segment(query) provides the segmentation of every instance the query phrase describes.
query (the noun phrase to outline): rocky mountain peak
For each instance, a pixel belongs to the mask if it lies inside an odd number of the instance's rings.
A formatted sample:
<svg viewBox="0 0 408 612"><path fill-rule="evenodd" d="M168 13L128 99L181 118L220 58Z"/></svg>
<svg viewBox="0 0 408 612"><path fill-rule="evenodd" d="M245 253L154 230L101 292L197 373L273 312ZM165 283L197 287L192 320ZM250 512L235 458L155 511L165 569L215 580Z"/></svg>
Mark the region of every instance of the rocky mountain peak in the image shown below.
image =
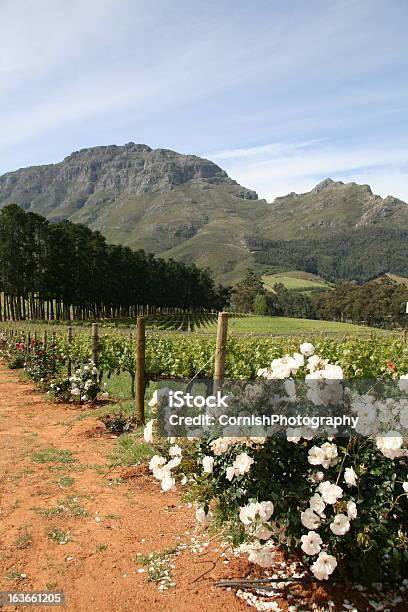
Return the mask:
<svg viewBox="0 0 408 612"><path fill-rule="evenodd" d="M324 190L329 189L336 188L344 185L344 183L340 181L334 181L330 178L326 178L320 182L313 188L312 192L317 193Z"/></svg>

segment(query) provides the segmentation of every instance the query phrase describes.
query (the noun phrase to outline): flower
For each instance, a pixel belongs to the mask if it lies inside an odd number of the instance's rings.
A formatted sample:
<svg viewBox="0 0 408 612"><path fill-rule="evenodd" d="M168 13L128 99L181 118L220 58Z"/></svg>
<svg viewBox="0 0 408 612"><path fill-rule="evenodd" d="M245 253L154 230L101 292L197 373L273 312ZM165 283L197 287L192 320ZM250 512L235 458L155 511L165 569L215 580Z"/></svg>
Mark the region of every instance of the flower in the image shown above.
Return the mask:
<svg viewBox="0 0 408 612"><path fill-rule="evenodd" d="M293 443L297 444L301 439L301 435L300 434L301 432L299 428L295 429L289 427L286 431L286 435L287 441Z"/></svg>
<svg viewBox="0 0 408 612"><path fill-rule="evenodd" d="M254 462L254 459L244 452L244 453L239 454L233 462L233 466L235 469L237 475L242 475L249 472L251 466Z"/></svg>
<svg viewBox="0 0 408 612"><path fill-rule="evenodd" d="M326 468L334 466L338 461L338 456L337 445L326 442L320 447L323 452L323 456L322 467Z"/></svg>
<svg viewBox="0 0 408 612"><path fill-rule="evenodd" d="M400 376L400 379L398 384L400 391L405 392L407 392L408 390L408 374L406 374Z"/></svg>
<svg viewBox="0 0 408 612"><path fill-rule="evenodd" d="M308 555L314 555L318 554L321 550L321 545L323 542L320 536L317 532L313 531L309 531L307 535L303 535L301 538L302 545L301 546L302 550Z"/></svg>
<svg viewBox="0 0 408 612"><path fill-rule="evenodd" d="M258 504L253 502L245 506L240 508L239 518L244 525L249 525L255 521L256 514L258 510Z"/></svg>
<svg viewBox="0 0 408 612"><path fill-rule="evenodd" d="M164 492L170 491L174 491L176 490L176 486L175 478L171 476L169 472L164 476L164 477L161 482L161 487Z"/></svg>
<svg viewBox="0 0 408 612"><path fill-rule="evenodd" d="M171 457L181 457L182 455L182 450L180 446L176 445L175 445L171 447L170 446L169 453Z"/></svg>
<svg viewBox="0 0 408 612"><path fill-rule="evenodd" d="M79 390L76 386L75 388L71 389L71 395L75 396L76 397L80 396L80 388Z"/></svg>
<svg viewBox="0 0 408 612"><path fill-rule="evenodd" d="M320 448L316 446L314 446L309 449L308 458L308 460L309 464L314 465L322 465L322 464L324 460L324 451Z"/></svg>
<svg viewBox="0 0 408 612"><path fill-rule="evenodd" d="M255 563L260 566L265 568L274 565L274 558L275 554L274 550L272 546L265 546L259 545L258 547L254 545L249 546L243 545L240 550L248 552L248 562Z"/></svg>
<svg viewBox="0 0 408 612"><path fill-rule="evenodd" d="M400 449L403 443L403 438L399 432L395 431L389 431L382 436L376 437L376 446L382 453L386 458L393 459L400 457L404 454L404 451Z"/></svg>
<svg viewBox="0 0 408 612"><path fill-rule="evenodd" d="M269 530L266 526L262 525L261 525L257 527L257 528L253 533L254 537L255 537L261 540L268 540L273 534L271 530Z"/></svg>
<svg viewBox="0 0 408 612"><path fill-rule="evenodd" d="M323 500L324 501L329 504L335 504L337 500L343 496L343 492L342 488L337 485L333 484L328 481L324 481L319 484L318 491L322 496Z"/></svg>
<svg viewBox="0 0 408 612"><path fill-rule="evenodd" d="M154 455L151 459L149 463L149 469L152 471L159 467L163 466L166 462L166 458L159 455Z"/></svg>
<svg viewBox="0 0 408 612"><path fill-rule="evenodd" d="M310 498L309 503L311 510L320 516L324 516L325 504L321 496L317 493Z"/></svg>
<svg viewBox="0 0 408 612"><path fill-rule="evenodd" d="M226 468L226 477L230 482L235 477L236 473L236 471L234 467L232 466L230 466Z"/></svg>
<svg viewBox="0 0 408 612"><path fill-rule="evenodd" d="M153 443L153 425L154 421L150 420L146 425L144 429L144 439L146 443Z"/></svg>
<svg viewBox="0 0 408 612"><path fill-rule="evenodd" d="M301 521L304 527L310 530L313 530L319 527L321 523L321 517L315 514L311 508L307 508L304 512L301 512Z"/></svg>
<svg viewBox="0 0 408 612"><path fill-rule="evenodd" d="M326 553L327 552L321 552L316 560L311 567L311 569L315 577L319 580L327 580L328 578L333 572L337 566L337 561L335 557Z"/></svg>
<svg viewBox="0 0 408 612"><path fill-rule="evenodd" d="M210 456L204 456L202 461L203 467L203 472L206 473L212 473L213 471L214 462L214 458Z"/></svg>
<svg viewBox="0 0 408 612"><path fill-rule="evenodd" d="M353 468L352 467L350 468L346 468L344 474L344 480L348 486L348 487L352 487L357 485L357 476Z"/></svg>
<svg viewBox="0 0 408 612"><path fill-rule="evenodd" d="M315 349L314 345L308 342L305 342L300 345L300 353L306 357L311 357L314 353Z"/></svg>
<svg viewBox="0 0 408 612"><path fill-rule="evenodd" d="M348 516L341 514L337 514L334 519L334 521L330 524L330 528L333 533L340 536L345 534L349 531L350 527L350 522Z"/></svg>
<svg viewBox="0 0 408 612"><path fill-rule="evenodd" d="M218 456L222 454L227 450L229 445L229 441L228 438L221 438L223 437L213 440L210 444L211 450L213 451L214 455Z"/></svg>
<svg viewBox="0 0 408 612"><path fill-rule="evenodd" d="M258 504L258 512L260 519L260 520L264 522L269 520L269 519L272 515L274 511L274 504L270 501L263 501L259 503Z"/></svg>
<svg viewBox="0 0 408 612"><path fill-rule="evenodd" d="M347 504L347 515L350 520L353 520L357 518L357 507L355 503L355 502L350 500Z"/></svg>
<svg viewBox="0 0 408 612"><path fill-rule="evenodd" d="M257 502L252 502L247 505L240 508L239 518L243 524L247 526L250 525L258 520L259 522L263 523L269 520L272 515L274 511L274 504L270 501L263 501L259 503Z"/></svg>
<svg viewBox="0 0 408 612"><path fill-rule="evenodd" d="M205 508L197 507L195 515L197 520L205 527L211 522L212 516L212 514L209 510L207 514L204 509Z"/></svg>
<svg viewBox="0 0 408 612"><path fill-rule="evenodd" d="M402 484L403 491L408 493L408 481L404 482Z"/></svg>

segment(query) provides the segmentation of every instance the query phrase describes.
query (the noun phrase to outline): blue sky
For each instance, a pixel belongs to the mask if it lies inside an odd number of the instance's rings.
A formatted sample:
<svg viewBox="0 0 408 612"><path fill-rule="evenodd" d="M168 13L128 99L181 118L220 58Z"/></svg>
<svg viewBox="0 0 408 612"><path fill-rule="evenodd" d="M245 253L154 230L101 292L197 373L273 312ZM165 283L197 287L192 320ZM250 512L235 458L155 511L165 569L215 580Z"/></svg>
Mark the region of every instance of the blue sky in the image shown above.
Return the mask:
<svg viewBox="0 0 408 612"><path fill-rule="evenodd" d="M270 200L289 191L306 191L324 177L368 183L381 195L393 194L408 201L408 1L400 0L86 0L0 0L0 173L28 165L57 162L74 150L102 144L123 144L130 141L206 156L225 168L233 178Z"/></svg>

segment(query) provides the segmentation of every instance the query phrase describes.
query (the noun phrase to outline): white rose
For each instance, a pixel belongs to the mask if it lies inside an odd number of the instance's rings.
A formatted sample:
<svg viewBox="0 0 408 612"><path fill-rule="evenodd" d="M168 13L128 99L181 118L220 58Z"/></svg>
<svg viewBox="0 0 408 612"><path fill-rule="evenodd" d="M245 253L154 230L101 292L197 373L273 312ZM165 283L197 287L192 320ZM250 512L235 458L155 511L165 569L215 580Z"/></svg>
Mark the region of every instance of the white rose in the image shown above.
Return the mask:
<svg viewBox="0 0 408 612"><path fill-rule="evenodd" d="M321 545L323 542L320 536L317 532L313 531L309 531L308 535L303 535L301 538L302 545L301 546L302 550L308 555L314 555L318 554L321 550Z"/></svg>
<svg viewBox="0 0 408 612"><path fill-rule="evenodd" d="M286 431L286 435L287 441L293 443L297 444L301 439L301 432L299 428L294 429L289 427Z"/></svg>
<svg viewBox="0 0 408 612"><path fill-rule="evenodd" d="M171 447L170 446L169 453L171 457L174 457L178 456L181 457L182 455L182 450L180 446L176 445L175 445Z"/></svg>
<svg viewBox="0 0 408 612"><path fill-rule="evenodd" d="M404 451L400 449L403 443L403 438L399 432L395 431L390 431L385 434L376 438L376 443L377 447L382 453L386 458L393 459L400 457L404 455Z"/></svg>
<svg viewBox="0 0 408 612"><path fill-rule="evenodd" d="M330 524L330 528L333 533L340 536L345 535L349 531L350 527L350 522L348 516L341 514L337 514L334 519L334 521Z"/></svg>
<svg viewBox="0 0 408 612"><path fill-rule="evenodd" d="M216 438L218 439L211 441L210 446L214 454L214 455L218 456L222 454L228 449L229 443L228 438Z"/></svg>
<svg viewBox="0 0 408 612"><path fill-rule="evenodd" d="M71 390L71 395L76 396L80 396L80 390L76 387L72 389Z"/></svg>
<svg viewBox="0 0 408 612"><path fill-rule="evenodd" d="M153 420L150 420L146 425L144 429L144 439L146 443L153 443Z"/></svg>
<svg viewBox="0 0 408 612"><path fill-rule="evenodd" d="M285 380L284 385L285 390L287 394L290 398L295 399L296 397L296 385L293 379L289 378L290 379Z"/></svg>
<svg viewBox="0 0 408 612"><path fill-rule="evenodd" d="M169 461L168 461L164 467L164 469L168 469L169 471L174 468L180 465L182 458L179 456L175 456Z"/></svg>
<svg viewBox="0 0 408 612"><path fill-rule="evenodd" d="M317 493L310 498L309 503L311 510L317 514L323 517L325 508L326 507L324 502L321 496Z"/></svg>
<svg viewBox="0 0 408 612"><path fill-rule="evenodd" d="M305 357L309 357L313 355L315 350L315 349L314 345L308 342L305 342L301 344L299 349L301 354L305 356Z"/></svg>
<svg viewBox="0 0 408 612"><path fill-rule="evenodd" d="M337 562L335 557L326 553L327 552L321 552L316 560L311 567L311 569L315 577L319 580L327 580L329 576L333 573L337 565Z"/></svg>
<svg viewBox="0 0 408 612"><path fill-rule="evenodd" d="M161 482L161 487L164 492L171 491L175 491L176 489L176 484L174 476L173 478L168 472L168 475L165 475Z"/></svg>
<svg viewBox="0 0 408 612"><path fill-rule="evenodd" d="M244 453L239 454L233 462L233 466L235 469L237 474L242 475L249 472L251 466L254 462L254 459L244 452Z"/></svg>
<svg viewBox="0 0 408 612"><path fill-rule="evenodd" d="M403 491L408 493L408 481L404 482L402 484Z"/></svg>
<svg viewBox="0 0 408 612"><path fill-rule="evenodd" d="M309 449L308 456L308 460L309 464L314 465L320 465L323 463L324 459L324 451L320 448L316 446L313 446L313 447Z"/></svg>
<svg viewBox="0 0 408 612"><path fill-rule="evenodd" d="M336 465L338 458L338 453L337 446L326 441L321 447L321 451L322 449L324 455L322 463L323 468L327 468Z"/></svg>
<svg viewBox="0 0 408 612"><path fill-rule="evenodd" d="M236 471L234 467L232 466L230 466L226 468L226 477L230 482L235 477L236 473Z"/></svg>
<svg viewBox="0 0 408 612"><path fill-rule="evenodd" d="M315 514L311 508L307 508L304 512L301 513L301 521L304 527L309 530L313 530L319 527L321 523L321 517Z"/></svg>
<svg viewBox="0 0 408 612"><path fill-rule="evenodd" d="M343 492L342 488L337 485L333 484L328 481L324 481L319 484L318 491L321 495L323 499L323 501L329 504L335 504L337 500L343 496Z"/></svg>
<svg viewBox="0 0 408 612"><path fill-rule="evenodd" d="M348 501L347 506L347 515L350 520L353 520L357 518L357 507L354 501Z"/></svg>
<svg viewBox="0 0 408 612"><path fill-rule="evenodd" d="M210 523L212 518L212 514L210 511L206 514L204 509L202 508L197 508L196 511L195 516L196 514L196 519L205 527Z"/></svg>
<svg viewBox="0 0 408 612"><path fill-rule="evenodd" d="M258 504L253 502L245 506L240 508L239 518L244 525L249 525L256 521L256 515L258 511Z"/></svg>
<svg viewBox="0 0 408 612"><path fill-rule="evenodd" d="M408 390L408 374L406 374L400 376L400 379L398 384L400 391L405 392L407 392Z"/></svg>
<svg viewBox="0 0 408 612"><path fill-rule="evenodd" d="M253 532L253 536L261 540L267 540L274 534L268 528L263 525L261 525L257 527L257 529Z"/></svg>
<svg viewBox="0 0 408 612"><path fill-rule="evenodd" d="M206 473L212 473L213 471L214 462L214 458L210 456L205 456L202 461L203 467L203 472Z"/></svg>
<svg viewBox="0 0 408 612"><path fill-rule="evenodd" d="M275 562L274 559L275 554L274 550L270 547L265 547L259 548L253 547L248 549L249 554L248 557L248 561L256 564L264 568L273 566Z"/></svg>
<svg viewBox="0 0 408 612"><path fill-rule="evenodd" d="M154 455L151 459L149 463L149 467L152 471L157 468L162 466L166 463L166 459L163 457L158 455Z"/></svg>
<svg viewBox="0 0 408 612"><path fill-rule="evenodd" d="M259 517L262 522L265 522L269 520L269 519L272 515L274 511L274 504L270 501L263 501L258 504L258 511Z"/></svg>
<svg viewBox="0 0 408 612"><path fill-rule="evenodd" d="M346 468L344 474L344 479L349 488L357 485L357 476L353 468L352 467L350 468Z"/></svg>

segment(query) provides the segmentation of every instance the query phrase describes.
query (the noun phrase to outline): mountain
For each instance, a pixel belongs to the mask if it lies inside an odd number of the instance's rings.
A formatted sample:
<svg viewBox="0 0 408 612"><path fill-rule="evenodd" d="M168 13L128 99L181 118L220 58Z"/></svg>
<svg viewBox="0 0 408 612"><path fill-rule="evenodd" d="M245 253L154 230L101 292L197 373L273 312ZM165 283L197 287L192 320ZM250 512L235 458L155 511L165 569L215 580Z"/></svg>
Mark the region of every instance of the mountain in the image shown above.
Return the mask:
<svg viewBox="0 0 408 612"><path fill-rule="evenodd" d="M66 219L88 225L91 229L101 231L109 241L147 250L155 253L212 268L217 276L227 274L246 258L251 258L244 237L256 221L257 214L266 215L266 201L259 201L256 192L239 185L213 162L191 155L182 155L169 150L159 149L153 150L145 145L129 143L124 146L111 146L83 149L68 156L61 163L25 168L0 176L0 207L11 202L17 203L25 209L45 216L54 221Z"/></svg>
<svg viewBox="0 0 408 612"><path fill-rule="evenodd" d="M85 224L105 235L108 241L146 250L163 256L211 267L219 281L232 282L250 265L258 261L261 270L266 266L254 252L254 244L260 240L274 241L313 240L367 228L408 228L408 204L390 196L384 199L373 194L369 186L338 182L327 178L309 192L301 194L291 193L270 203L259 199L256 192L241 186L211 161L192 155L184 155L165 149L154 149L142 144L129 143L123 146L112 145L83 149L73 153L59 163L25 168L0 176L0 207L12 202L18 203L22 208L45 216L52 221L67 219L73 222ZM282 261L282 269L290 269L291 263ZM389 272L401 273L400 269Z"/></svg>
<svg viewBox="0 0 408 612"><path fill-rule="evenodd" d="M310 192L299 194L293 192L285 196L276 198L270 206L269 220L264 227L264 237L272 239L290 239L320 237L327 234L344 230L365 227L402 228L408 228L408 205L404 202L391 196L384 198L373 194L369 185L359 185L353 182L347 183L326 179L317 185Z"/></svg>

